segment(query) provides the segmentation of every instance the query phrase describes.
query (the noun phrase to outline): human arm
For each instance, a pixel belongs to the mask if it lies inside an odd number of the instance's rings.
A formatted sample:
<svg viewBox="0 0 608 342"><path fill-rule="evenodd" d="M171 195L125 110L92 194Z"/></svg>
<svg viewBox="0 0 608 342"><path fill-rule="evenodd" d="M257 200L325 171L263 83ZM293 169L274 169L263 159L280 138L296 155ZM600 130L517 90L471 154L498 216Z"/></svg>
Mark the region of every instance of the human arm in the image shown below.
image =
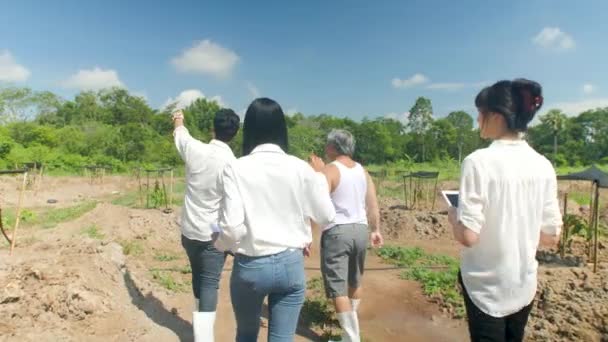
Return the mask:
<svg viewBox="0 0 608 342"><path fill-rule="evenodd" d="M470 229L468 229L465 225L458 221L457 215L457 209L451 206L448 210L448 221L452 226L452 230L454 239L464 246L467 247L471 247L478 243L479 239L479 234Z"/></svg>
<svg viewBox="0 0 608 342"><path fill-rule="evenodd" d="M172 117L174 125L174 130L173 134L174 138L174 142L178 152L184 162L188 162L188 153L194 141L198 141L192 137L187 129L184 124L184 113L180 110L173 113Z"/></svg>
<svg viewBox="0 0 608 342"><path fill-rule="evenodd" d="M304 181L305 197L303 203L305 204L304 211L305 217L311 220L316 224L320 226L324 226L330 223L335 217L335 209L330 197L329 190L328 179L323 173L308 169L304 174Z"/></svg>
<svg viewBox="0 0 608 342"><path fill-rule="evenodd" d="M458 208L451 207L448 211L448 218L449 222L452 226L452 230L455 240L466 247L471 247L479 242L479 235L485 222L483 194L483 181L479 166L475 164L474 160L467 158L464 161L462 166Z"/></svg>
<svg viewBox="0 0 608 342"><path fill-rule="evenodd" d="M218 225L219 231L216 232L215 245L217 249L222 251L229 250L234 250L243 237L248 233L245 224L245 217L244 208L240 194L237 187L233 167L229 163L226 167L218 179L218 187L223 196L220 202Z"/></svg>
<svg viewBox="0 0 608 342"><path fill-rule="evenodd" d="M557 179L554 170L547 184L545 192L545 201L543 204L542 220L540 234L540 246L547 247L555 247L559 241L561 229L563 224L562 217L559 206L557 188Z"/></svg>
<svg viewBox="0 0 608 342"><path fill-rule="evenodd" d="M365 171L367 185L366 198L365 196L366 209L368 221L371 231L370 239L373 247L381 247L383 244L383 237L380 230L380 212L377 197L376 189L373 180L367 171Z"/></svg>

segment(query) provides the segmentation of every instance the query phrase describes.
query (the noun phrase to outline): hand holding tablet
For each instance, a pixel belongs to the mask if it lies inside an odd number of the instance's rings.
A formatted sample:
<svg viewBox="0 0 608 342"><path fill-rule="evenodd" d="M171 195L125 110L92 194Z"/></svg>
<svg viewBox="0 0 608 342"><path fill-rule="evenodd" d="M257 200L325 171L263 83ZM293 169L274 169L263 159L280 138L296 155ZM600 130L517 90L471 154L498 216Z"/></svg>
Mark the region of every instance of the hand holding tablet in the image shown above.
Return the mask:
<svg viewBox="0 0 608 342"><path fill-rule="evenodd" d="M445 190L441 192L443 196L443 197L448 204L449 205L456 208L458 207L459 191L451 190Z"/></svg>

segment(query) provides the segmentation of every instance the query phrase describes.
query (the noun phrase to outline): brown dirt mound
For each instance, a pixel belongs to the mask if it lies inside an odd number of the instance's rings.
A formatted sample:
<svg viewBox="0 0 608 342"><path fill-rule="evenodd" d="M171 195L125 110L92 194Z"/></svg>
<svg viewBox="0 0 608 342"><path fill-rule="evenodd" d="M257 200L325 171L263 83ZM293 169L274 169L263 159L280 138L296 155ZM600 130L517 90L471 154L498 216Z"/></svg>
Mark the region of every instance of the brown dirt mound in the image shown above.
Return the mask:
<svg viewBox="0 0 608 342"><path fill-rule="evenodd" d="M584 268L571 268L561 267L543 268L539 273L539 279L537 301L531 315L527 330L529 338L534 341L581 341L585 342L602 341L608 341L608 267L604 266L595 274Z"/></svg>

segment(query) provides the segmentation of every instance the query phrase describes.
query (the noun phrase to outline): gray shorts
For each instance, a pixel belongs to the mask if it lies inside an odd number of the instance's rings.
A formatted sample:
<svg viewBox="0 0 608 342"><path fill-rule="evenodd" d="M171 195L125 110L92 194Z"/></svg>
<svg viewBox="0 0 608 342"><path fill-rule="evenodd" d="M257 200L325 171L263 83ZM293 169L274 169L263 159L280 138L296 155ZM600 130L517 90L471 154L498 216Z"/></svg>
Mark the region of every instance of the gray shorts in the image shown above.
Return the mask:
<svg viewBox="0 0 608 342"><path fill-rule="evenodd" d="M348 296L348 288L358 288L364 271L364 266L369 239L368 226L363 224L346 224L334 226L330 229L323 232L321 239L321 269L324 281L326 294L328 298L334 298L344 296Z"/></svg>

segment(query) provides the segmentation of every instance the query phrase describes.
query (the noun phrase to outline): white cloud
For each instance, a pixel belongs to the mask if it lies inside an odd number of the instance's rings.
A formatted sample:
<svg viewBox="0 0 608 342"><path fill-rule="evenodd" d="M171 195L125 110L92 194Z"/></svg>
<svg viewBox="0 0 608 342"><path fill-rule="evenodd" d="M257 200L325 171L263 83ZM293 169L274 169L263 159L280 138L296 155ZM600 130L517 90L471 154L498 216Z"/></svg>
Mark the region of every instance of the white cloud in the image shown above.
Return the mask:
<svg viewBox="0 0 608 342"><path fill-rule="evenodd" d="M113 87L124 87L123 83L119 78L118 74L115 70L109 69L105 70L95 66L93 69L87 70L86 69L80 70L63 82L63 86L67 88L83 90L98 90Z"/></svg>
<svg viewBox="0 0 608 342"><path fill-rule="evenodd" d="M225 104L220 96L214 96L208 99L199 89L189 89L183 91L174 98L170 98L166 101L162 107L165 108L170 105L176 103L176 109L183 109L187 107L199 98L206 99L210 101L214 101L221 107L225 107Z"/></svg>
<svg viewBox="0 0 608 342"><path fill-rule="evenodd" d="M27 80L31 74L29 70L25 67L17 63L10 52L5 50L6 51L0 51L0 82L23 82Z"/></svg>
<svg viewBox="0 0 608 342"><path fill-rule="evenodd" d="M405 112L400 114L395 112L392 112L387 114L383 117L390 119L393 119L402 122L403 124L407 123L408 118L410 113L409 112Z"/></svg>
<svg viewBox="0 0 608 342"><path fill-rule="evenodd" d="M476 82L471 84L472 87L477 88L483 88L491 85L491 82L487 81L479 81L481 82Z"/></svg>
<svg viewBox="0 0 608 342"><path fill-rule="evenodd" d="M576 44L573 38L568 34L564 32L558 27L545 27L532 39L533 43L541 47L559 50L566 50L574 48Z"/></svg>
<svg viewBox="0 0 608 342"><path fill-rule="evenodd" d="M392 78L392 84L394 88L406 88L410 87L427 83L429 80L426 76L420 73L416 73L409 78L407 79Z"/></svg>
<svg viewBox="0 0 608 342"><path fill-rule="evenodd" d="M602 108L608 107L608 98L597 98L593 99L587 99L579 101L563 102L552 104L551 106L547 106L544 108L556 108L561 110L568 115L573 116L577 115L585 111L593 109Z"/></svg>
<svg viewBox="0 0 608 342"><path fill-rule="evenodd" d="M408 88L425 84L427 89L434 90L455 91L460 90L467 87L479 88L487 85L488 81L470 83L462 82L432 82L425 74L417 73L406 79L393 78L391 82L394 88Z"/></svg>
<svg viewBox="0 0 608 342"><path fill-rule="evenodd" d="M292 116L296 114L297 112L298 114L298 109L295 107L291 108L286 111L286 113L288 116Z"/></svg>
<svg viewBox="0 0 608 342"><path fill-rule="evenodd" d="M225 78L230 76L240 57L234 52L215 43L209 40L204 40L197 42L191 47L183 51L181 55L173 58L171 62L178 71L188 73L194 73L210 75L220 78Z"/></svg>
<svg viewBox="0 0 608 342"><path fill-rule="evenodd" d="M260 97L260 92L258 88L251 82L247 81L249 82L246 82L246 86L252 99L255 99Z"/></svg>
<svg viewBox="0 0 608 342"><path fill-rule="evenodd" d="M437 90L446 90L450 91L459 90L464 88L468 85L464 83L451 83L448 82L444 83L433 83L427 86L428 89Z"/></svg>
<svg viewBox="0 0 608 342"><path fill-rule="evenodd" d="M594 92L595 91L595 87L591 84L584 84L583 87L583 92L586 94L590 94Z"/></svg>
<svg viewBox="0 0 608 342"><path fill-rule="evenodd" d="M142 98L146 101L148 101L149 100L146 91L135 91L131 92L131 95Z"/></svg>

